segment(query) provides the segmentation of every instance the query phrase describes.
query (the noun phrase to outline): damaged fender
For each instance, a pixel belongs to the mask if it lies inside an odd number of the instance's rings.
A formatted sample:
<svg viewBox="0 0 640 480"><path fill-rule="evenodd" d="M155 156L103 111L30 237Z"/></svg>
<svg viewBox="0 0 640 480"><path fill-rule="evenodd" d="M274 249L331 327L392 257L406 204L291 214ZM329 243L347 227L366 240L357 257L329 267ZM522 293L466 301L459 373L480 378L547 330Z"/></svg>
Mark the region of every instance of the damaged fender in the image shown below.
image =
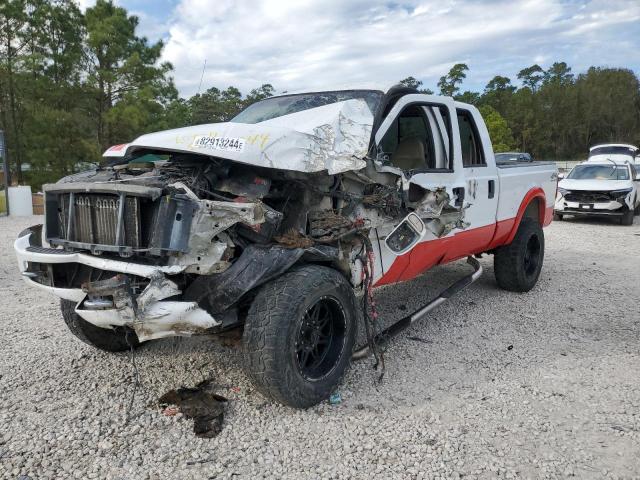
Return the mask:
<svg viewBox="0 0 640 480"><path fill-rule="evenodd" d="M263 246L254 244L247 247L232 266L220 274L197 278L185 292L185 300L196 302L200 307L212 312L223 312L232 305L246 293L285 272L303 256L305 250L301 248L288 248L277 246Z"/></svg>

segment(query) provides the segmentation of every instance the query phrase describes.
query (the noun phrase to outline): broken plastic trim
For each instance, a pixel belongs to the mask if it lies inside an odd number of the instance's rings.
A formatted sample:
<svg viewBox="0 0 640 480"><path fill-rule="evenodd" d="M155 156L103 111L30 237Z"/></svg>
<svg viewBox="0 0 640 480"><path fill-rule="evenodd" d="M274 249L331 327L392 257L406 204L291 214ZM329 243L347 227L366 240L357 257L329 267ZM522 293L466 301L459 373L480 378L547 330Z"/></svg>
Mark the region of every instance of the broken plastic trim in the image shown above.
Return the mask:
<svg viewBox="0 0 640 480"><path fill-rule="evenodd" d="M384 346L389 340L403 331L415 322L423 318L429 312L450 298L457 293L473 283L482 275L483 270L478 260L471 256L468 256L466 261L474 268L474 272L457 281L449 287L443 291L435 298L424 306L378 333L374 339L374 344L378 346ZM373 352L368 344L356 350L352 355L352 360L359 360L365 358Z"/></svg>

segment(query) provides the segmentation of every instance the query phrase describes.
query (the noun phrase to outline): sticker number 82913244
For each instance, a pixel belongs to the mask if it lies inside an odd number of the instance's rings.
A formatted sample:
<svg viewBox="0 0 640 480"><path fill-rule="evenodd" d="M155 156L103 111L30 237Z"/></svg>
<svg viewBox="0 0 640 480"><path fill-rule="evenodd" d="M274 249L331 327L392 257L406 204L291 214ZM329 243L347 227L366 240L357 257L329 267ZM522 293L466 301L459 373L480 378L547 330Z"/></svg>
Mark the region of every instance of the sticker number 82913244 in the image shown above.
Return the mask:
<svg viewBox="0 0 640 480"><path fill-rule="evenodd" d="M245 140L241 138L222 137L200 136L196 136L192 144L193 148L228 151L241 152L244 150Z"/></svg>

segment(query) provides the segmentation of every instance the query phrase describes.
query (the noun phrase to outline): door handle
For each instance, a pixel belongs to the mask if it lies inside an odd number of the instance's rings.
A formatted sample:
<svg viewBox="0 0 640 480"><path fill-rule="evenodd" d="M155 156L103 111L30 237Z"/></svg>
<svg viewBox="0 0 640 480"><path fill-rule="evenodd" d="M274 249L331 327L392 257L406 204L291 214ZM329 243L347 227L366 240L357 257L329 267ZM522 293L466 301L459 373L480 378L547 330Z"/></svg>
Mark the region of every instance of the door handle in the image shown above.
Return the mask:
<svg viewBox="0 0 640 480"><path fill-rule="evenodd" d="M489 180L488 183L488 198L490 199L494 198L495 194L495 180Z"/></svg>

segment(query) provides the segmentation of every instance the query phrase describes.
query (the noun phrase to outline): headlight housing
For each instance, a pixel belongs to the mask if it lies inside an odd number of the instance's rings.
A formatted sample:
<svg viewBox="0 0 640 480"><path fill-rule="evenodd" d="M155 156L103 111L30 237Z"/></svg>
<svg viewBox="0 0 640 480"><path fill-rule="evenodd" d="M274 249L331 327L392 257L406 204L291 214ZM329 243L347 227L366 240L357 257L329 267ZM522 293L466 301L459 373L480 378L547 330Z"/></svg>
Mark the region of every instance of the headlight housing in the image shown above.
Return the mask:
<svg viewBox="0 0 640 480"><path fill-rule="evenodd" d="M568 192L569 194L569 190L559 187L558 186L557 190L560 195L564 197Z"/></svg>

